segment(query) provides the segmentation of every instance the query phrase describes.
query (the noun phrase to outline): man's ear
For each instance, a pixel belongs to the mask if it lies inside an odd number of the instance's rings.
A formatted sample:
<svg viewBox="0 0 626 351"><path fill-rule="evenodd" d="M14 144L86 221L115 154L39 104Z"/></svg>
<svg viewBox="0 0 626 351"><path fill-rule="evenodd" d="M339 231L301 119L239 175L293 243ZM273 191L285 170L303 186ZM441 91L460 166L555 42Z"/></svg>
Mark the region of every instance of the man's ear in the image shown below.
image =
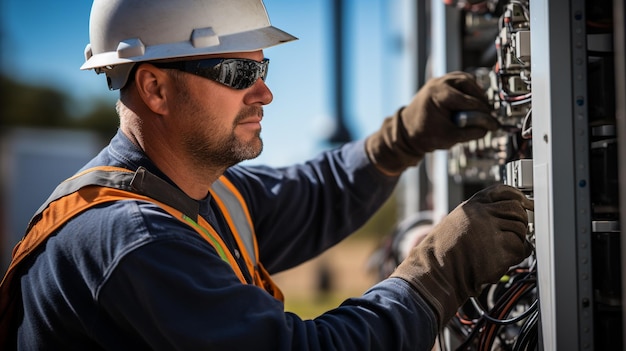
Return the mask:
<svg viewBox="0 0 626 351"><path fill-rule="evenodd" d="M171 98L168 94L172 83L168 74L164 71L148 63L143 63L136 69L135 76L135 83L137 91L146 106L155 113L159 115L163 115L167 114L169 109L168 102L168 97Z"/></svg>

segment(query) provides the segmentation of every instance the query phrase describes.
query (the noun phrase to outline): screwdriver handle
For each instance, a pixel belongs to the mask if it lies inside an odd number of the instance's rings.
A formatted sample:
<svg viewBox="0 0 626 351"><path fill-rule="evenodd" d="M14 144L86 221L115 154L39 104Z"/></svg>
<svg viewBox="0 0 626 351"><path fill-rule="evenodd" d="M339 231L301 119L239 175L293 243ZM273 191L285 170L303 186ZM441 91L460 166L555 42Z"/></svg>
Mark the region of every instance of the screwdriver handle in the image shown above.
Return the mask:
<svg viewBox="0 0 626 351"><path fill-rule="evenodd" d="M457 126L461 128L470 127L481 127L485 129L490 129L493 125L494 119L497 123L497 120L489 114L483 112L477 111L459 111L454 113L452 117L453 122Z"/></svg>

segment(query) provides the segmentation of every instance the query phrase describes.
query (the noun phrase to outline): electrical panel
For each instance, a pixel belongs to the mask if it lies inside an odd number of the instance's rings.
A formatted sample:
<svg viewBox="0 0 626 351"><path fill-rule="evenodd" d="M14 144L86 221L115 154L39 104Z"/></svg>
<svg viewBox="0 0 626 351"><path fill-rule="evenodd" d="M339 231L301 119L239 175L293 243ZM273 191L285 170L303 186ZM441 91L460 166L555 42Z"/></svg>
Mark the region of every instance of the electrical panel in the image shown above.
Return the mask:
<svg viewBox="0 0 626 351"><path fill-rule="evenodd" d="M448 210L478 190L496 182L501 182L519 189L535 202L535 211L529 213L528 239L535 247L533 254L521 264L511 268L501 281L485 288L480 296L470 299L449 322L439 340L439 349L463 350L624 350L624 316L622 228L620 221L620 187L626 187L626 174L619 175L619 146L626 141L617 124L616 91L616 68L623 69L625 60L623 50L616 53L614 42L616 31L624 31L623 16L611 0L476 0L440 1L434 0L431 7L433 28L437 28L437 21L445 22L446 31L430 38L434 47L447 42L445 60L432 60L446 71L461 70L473 73L488 97L492 108L491 118L496 118L502 127L481 139L455 146L446 154ZM479 119L465 118L463 124L479 123Z"/></svg>

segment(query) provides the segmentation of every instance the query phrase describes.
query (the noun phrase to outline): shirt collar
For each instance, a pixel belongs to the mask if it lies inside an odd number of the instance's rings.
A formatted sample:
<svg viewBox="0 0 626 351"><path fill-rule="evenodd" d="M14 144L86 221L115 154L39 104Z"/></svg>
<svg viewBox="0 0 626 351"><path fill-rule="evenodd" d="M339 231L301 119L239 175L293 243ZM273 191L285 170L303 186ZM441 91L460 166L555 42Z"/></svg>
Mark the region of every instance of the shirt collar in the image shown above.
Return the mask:
<svg viewBox="0 0 626 351"><path fill-rule="evenodd" d="M196 220L199 204L210 200L210 196L199 202L189 197L169 178L159 169L154 164L141 149L130 140L122 131L118 129L117 133L112 139L108 147L103 151L109 160L106 164L110 165L114 165L135 171L141 168L145 169L151 174L161 179L166 183L178 190L175 197L186 197L182 201L187 203L187 208L194 207L195 217L191 217ZM192 207L189 201L193 201L196 205Z"/></svg>

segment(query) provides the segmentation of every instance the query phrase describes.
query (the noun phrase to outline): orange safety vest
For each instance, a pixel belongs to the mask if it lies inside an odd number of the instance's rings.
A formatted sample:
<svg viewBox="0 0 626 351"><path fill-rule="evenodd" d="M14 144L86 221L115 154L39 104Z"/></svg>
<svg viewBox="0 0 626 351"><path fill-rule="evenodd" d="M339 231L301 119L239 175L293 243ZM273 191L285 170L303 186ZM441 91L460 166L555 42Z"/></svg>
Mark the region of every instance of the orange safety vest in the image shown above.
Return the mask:
<svg viewBox="0 0 626 351"><path fill-rule="evenodd" d="M14 341L18 320L19 306L21 302L21 290L17 273L27 257L70 219L91 207L102 203L132 199L154 203L174 217L190 227L215 248L220 257L230 265L236 275L243 284L249 284L232 253L212 226L197 213L197 206L189 206L191 200L181 191L141 167L135 172L123 168L104 166L88 169L62 182L35 215L29 224L25 236L14 248L11 263L0 285L0 349L10 349L4 347ZM258 246L251 218L246 204L240 193L226 177L222 176L212 186L209 191L215 200L232 232L246 265L246 269L253 280L252 284L261 287L278 300L284 301L282 293L272 280L269 274L258 260Z"/></svg>

